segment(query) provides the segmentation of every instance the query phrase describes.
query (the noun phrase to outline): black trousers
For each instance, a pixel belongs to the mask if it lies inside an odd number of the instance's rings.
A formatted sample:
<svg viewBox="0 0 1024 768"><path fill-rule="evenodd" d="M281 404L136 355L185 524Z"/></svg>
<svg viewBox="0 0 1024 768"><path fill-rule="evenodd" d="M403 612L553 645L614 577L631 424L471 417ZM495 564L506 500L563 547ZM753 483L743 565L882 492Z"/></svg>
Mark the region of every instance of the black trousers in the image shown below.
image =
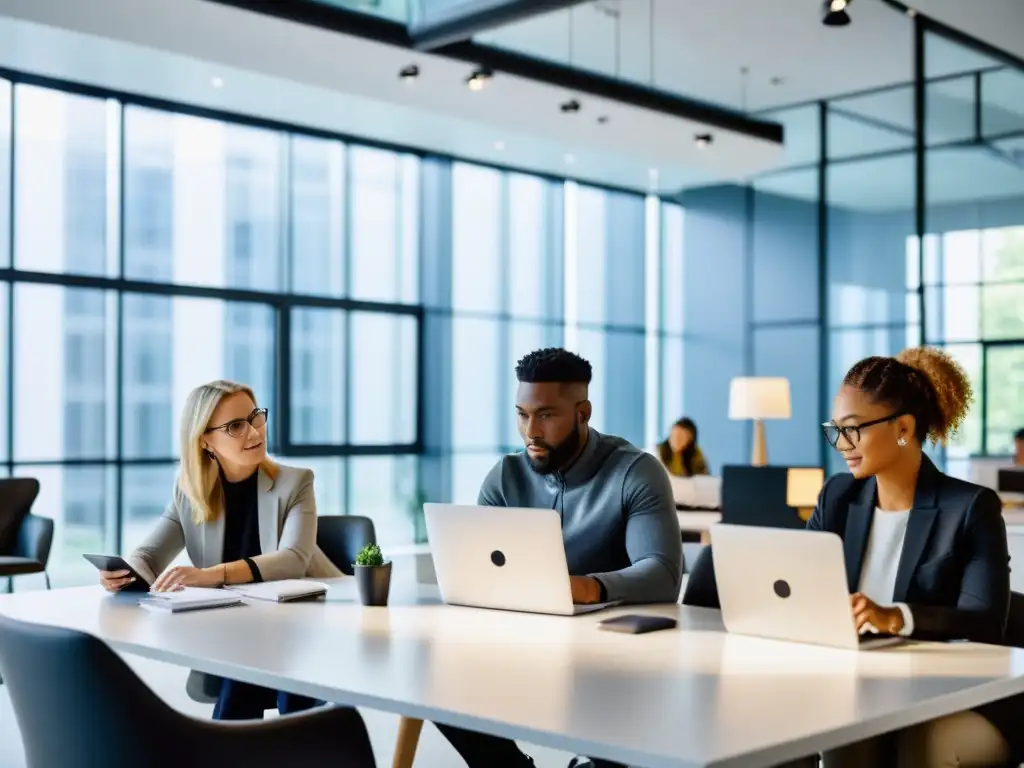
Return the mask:
<svg viewBox="0 0 1024 768"><path fill-rule="evenodd" d="M435 724L438 729L458 752L469 768L531 768L535 765L532 759L521 751L513 740L440 724ZM601 760L592 760L594 768L626 768L620 764Z"/></svg>
<svg viewBox="0 0 1024 768"><path fill-rule="evenodd" d="M229 679L224 679L213 715L213 720L248 720L263 719L265 710L275 708L283 715L297 713L314 708L322 703L312 698L273 690Z"/></svg>

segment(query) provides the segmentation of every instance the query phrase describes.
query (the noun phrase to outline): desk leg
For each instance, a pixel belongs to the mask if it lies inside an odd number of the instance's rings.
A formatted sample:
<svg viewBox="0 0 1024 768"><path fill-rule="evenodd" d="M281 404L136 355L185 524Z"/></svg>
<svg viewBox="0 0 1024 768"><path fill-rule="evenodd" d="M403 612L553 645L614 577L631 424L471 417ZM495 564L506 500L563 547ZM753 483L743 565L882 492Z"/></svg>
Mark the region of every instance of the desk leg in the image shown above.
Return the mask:
<svg viewBox="0 0 1024 768"><path fill-rule="evenodd" d="M392 768L412 768L423 724L422 720L409 718L403 716L400 721L394 754Z"/></svg>

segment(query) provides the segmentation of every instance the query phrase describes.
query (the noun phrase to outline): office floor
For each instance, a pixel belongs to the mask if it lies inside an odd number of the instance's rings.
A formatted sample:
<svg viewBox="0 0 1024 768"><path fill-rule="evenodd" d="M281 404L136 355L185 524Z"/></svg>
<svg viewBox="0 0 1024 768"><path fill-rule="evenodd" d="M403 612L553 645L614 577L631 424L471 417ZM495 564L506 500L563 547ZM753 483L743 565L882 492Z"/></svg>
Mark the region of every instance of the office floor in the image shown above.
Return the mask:
<svg viewBox="0 0 1024 768"><path fill-rule="evenodd" d="M140 676L173 707L192 716L209 717L210 708L191 701L187 696L184 689L187 671L171 665L127 656L125 658ZM6 688L0 685L0 768L22 768L26 765L21 746L20 736ZM379 768L390 768L399 719L393 715L363 710ZM460 768L464 765L448 744L433 727L426 725L423 730L415 765L432 768ZM551 750L529 746L526 751L534 757L538 768L565 768L572 756Z"/></svg>

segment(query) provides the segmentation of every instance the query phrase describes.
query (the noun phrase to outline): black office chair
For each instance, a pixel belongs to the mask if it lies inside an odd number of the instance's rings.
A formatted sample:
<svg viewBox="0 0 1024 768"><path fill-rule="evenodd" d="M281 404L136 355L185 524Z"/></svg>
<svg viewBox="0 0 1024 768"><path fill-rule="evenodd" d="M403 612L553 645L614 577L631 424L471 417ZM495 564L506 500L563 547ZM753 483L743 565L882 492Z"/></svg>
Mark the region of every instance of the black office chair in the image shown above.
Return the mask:
<svg viewBox="0 0 1024 768"><path fill-rule="evenodd" d="M177 712L160 700L109 647L95 637L72 630L30 624L0 616L0 671L5 675L15 715L23 738L28 768L105 768L112 765L144 764L151 768L179 768L183 765L222 768L226 765L245 765L249 768L334 765L375 768L373 752L363 719L354 708L332 707L257 723L220 723L196 720Z"/></svg>
<svg viewBox="0 0 1024 768"><path fill-rule="evenodd" d="M376 543L375 529L372 519L367 517L346 515L340 516L331 516L318 517L317 545L329 560L346 575L354 575L354 563L357 555L366 545Z"/></svg>
<svg viewBox="0 0 1024 768"><path fill-rule="evenodd" d="M682 602L683 605L716 609L721 609L715 576L712 551L711 546L706 546L697 558L689 572L687 583Z"/></svg>
<svg viewBox="0 0 1024 768"><path fill-rule="evenodd" d="M376 543L375 530L372 519L365 516L322 516L318 518L317 545L329 560L346 575L354 575L353 565L357 554L367 544ZM191 699L199 703L212 704L218 700L223 678L192 670L186 680L186 692Z"/></svg>
<svg viewBox="0 0 1024 768"><path fill-rule="evenodd" d="M1024 594L1011 591L1010 604L1006 628L1004 632L1004 645L1017 648L1024 648Z"/></svg>
<svg viewBox="0 0 1024 768"><path fill-rule="evenodd" d="M51 587L47 567L54 531L53 519L31 514L30 510L38 495L40 488L38 480L31 478L11 478L0 480L0 578L6 577L8 593L14 590L13 577L40 573L44 575L47 589Z"/></svg>

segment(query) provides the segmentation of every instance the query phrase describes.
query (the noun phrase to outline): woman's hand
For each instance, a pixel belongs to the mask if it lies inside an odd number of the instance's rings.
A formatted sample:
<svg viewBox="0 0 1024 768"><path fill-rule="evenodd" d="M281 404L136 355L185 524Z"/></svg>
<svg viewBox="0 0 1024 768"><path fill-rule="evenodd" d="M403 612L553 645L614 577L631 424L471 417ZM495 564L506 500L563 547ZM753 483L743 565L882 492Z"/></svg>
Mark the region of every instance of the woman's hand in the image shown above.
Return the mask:
<svg viewBox="0 0 1024 768"><path fill-rule="evenodd" d="M863 594L857 593L851 596L851 606L854 617L856 628L859 634L869 625L879 632L891 635L897 635L904 629L904 619L903 612L897 607L880 607Z"/></svg>
<svg viewBox="0 0 1024 768"><path fill-rule="evenodd" d="M152 585L151 591L158 592L174 591L186 587L218 587L222 585L223 566L218 565L207 569L200 569L190 566L175 566L163 572Z"/></svg>
<svg viewBox="0 0 1024 768"><path fill-rule="evenodd" d="M100 582L104 589L109 592L118 592L135 581L134 577L129 576L129 570L120 570L116 571L100 571Z"/></svg>

